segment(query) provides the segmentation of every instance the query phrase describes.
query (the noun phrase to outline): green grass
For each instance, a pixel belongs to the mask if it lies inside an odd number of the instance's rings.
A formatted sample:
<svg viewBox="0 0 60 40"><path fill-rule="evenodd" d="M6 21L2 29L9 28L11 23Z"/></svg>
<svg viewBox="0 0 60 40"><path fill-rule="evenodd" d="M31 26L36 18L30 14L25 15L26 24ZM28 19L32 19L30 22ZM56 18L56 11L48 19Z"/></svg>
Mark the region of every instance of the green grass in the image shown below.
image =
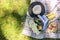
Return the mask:
<svg viewBox="0 0 60 40"><path fill-rule="evenodd" d="M27 11L28 7L29 1L25 0L2 0L4 1L0 0L0 40L20 40L21 36L20 38L20 34L23 28L23 24L21 23L23 23L25 19L25 15ZM22 40L23 40L23 39L22 38Z"/></svg>

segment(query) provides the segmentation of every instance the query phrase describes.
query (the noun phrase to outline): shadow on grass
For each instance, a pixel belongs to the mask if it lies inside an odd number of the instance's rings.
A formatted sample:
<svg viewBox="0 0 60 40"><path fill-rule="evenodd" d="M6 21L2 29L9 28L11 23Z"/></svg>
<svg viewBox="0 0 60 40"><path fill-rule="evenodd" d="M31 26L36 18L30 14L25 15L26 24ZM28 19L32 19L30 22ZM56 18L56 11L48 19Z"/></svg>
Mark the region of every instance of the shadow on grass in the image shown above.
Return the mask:
<svg viewBox="0 0 60 40"><path fill-rule="evenodd" d="M20 23L25 21L25 15L23 13L23 17L22 15L21 17L15 9L12 13L12 16L16 18L19 24L22 24Z"/></svg>
<svg viewBox="0 0 60 40"><path fill-rule="evenodd" d="M29 6L31 0L26 0L26 2Z"/></svg>
<svg viewBox="0 0 60 40"><path fill-rule="evenodd" d="M23 13L23 16L19 15L20 14L16 11L18 10L14 10L11 15L13 16L11 17L13 17L17 20L18 24L18 27L17 28L21 31L22 31L24 24L26 17Z"/></svg>
<svg viewBox="0 0 60 40"><path fill-rule="evenodd" d="M0 40L7 40L3 34L1 28L1 23L0 25Z"/></svg>

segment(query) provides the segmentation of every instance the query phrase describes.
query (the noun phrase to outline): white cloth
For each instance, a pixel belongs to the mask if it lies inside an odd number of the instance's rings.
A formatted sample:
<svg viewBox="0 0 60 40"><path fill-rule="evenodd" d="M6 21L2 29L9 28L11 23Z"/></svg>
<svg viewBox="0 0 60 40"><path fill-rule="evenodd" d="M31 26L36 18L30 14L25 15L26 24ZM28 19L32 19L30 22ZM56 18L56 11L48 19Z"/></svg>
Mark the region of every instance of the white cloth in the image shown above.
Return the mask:
<svg viewBox="0 0 60 40"><path fill-rule="evenodd" d="M58 22L56 22L58 25L58 29L57 33L51 33L49 32L50 33L43 32L45 33L40 33L40 35L37 31L37 35L35 31L35 34L32 29L29 27L29 23L28 23L30 19L28 18L31 18L32 19L29 14L27 11L27 15L24 27L22 31L22 34L25 35L35 38L39 39L46 38L60 38L60 21L56 20ZM51 10L50 8L51 11L53 9L55 4L57 0L50 0L51 2L50 1L50 6ZM45 5L44 3L46 2L47 4L48 0L31 0L31 3L35 1L39 1L43 3ZM48 8L47 10L48 6L44 6L46 7L46 14L48 10ZM56 11L55 9L53 12ZM32 22L34 20L30 21ZM58 16L57 14L56 16ZM47 30L46 29L46 31L47 31Z"/></svg>

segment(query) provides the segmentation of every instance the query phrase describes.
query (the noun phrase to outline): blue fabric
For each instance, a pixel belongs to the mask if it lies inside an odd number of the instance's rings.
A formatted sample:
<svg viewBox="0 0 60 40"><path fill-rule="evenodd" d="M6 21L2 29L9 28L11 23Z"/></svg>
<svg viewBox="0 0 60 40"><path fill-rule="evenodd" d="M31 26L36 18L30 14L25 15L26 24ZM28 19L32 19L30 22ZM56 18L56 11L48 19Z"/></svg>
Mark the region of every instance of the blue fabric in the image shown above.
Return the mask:
<svg viewBox="0 0 60 40"><path fill-rule="evenodd" d="M41 30L45 31L47 27L48 23L48 20L46 16L44 15L42 16L38 15L39 19L42 20L43 24L43 29Z"/></svg>

